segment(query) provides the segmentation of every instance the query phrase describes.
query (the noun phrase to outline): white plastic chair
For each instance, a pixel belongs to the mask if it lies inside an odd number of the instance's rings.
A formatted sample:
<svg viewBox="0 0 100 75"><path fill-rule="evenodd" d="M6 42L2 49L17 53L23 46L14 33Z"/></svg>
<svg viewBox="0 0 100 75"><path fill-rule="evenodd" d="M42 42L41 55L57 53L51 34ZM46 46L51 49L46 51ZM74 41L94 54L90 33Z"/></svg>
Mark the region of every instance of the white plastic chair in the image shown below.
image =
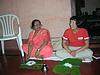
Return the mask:
<svg viewBox="0 0 100 75"><path fill-rule="evenodd" d="M1 44L2 50L2 54L5 54L4 47L4 41L9 40L16 39L18 46L18 47L21 52L22 57L24 57L24 53L22 47L22 43L21 30L19 24L19 19L16 15L10 14L4 14L6 15L1 15L0 18L0 24L2 27L2 32L3 30L2 37L0 37ZM15 33L14 26L15 22L17 22L16 26L17 25L18 25L17 29L18 27L18 33L17 34Z"/></svg>

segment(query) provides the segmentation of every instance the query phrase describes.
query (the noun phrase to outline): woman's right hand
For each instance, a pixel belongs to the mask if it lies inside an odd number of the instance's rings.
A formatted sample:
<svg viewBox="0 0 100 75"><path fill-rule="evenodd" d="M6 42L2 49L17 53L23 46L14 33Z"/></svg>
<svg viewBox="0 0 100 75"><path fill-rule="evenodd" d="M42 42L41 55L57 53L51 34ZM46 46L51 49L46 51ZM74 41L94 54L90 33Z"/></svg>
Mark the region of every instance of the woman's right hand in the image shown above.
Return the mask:
<svg viewBox="0 0 100 75"><path fill-rule="evenodd" d="M70 53L74 58L76 55L76 49L75 51L71 51Z"/></svg>
<svg viewBox="0 0 100 75"><path fill-rule="evenodd" d="M28 53L26 56L26 61L29 60L30 56Z"/></svg>
<svg viewBox="0 0 100 75"><path fill-rule="evenodd" d="M26 60L28 60L30 58L31 52L33 48L33 44L31 43L29 43L28 46L28 54L26 56Z"/></svg>
<svg viewBox="0 0 100 75"><path fill-rule="evenodd" d="M35 57L37 57L38 58L40 53L41 52L37 50L35 53Z"/></svg>

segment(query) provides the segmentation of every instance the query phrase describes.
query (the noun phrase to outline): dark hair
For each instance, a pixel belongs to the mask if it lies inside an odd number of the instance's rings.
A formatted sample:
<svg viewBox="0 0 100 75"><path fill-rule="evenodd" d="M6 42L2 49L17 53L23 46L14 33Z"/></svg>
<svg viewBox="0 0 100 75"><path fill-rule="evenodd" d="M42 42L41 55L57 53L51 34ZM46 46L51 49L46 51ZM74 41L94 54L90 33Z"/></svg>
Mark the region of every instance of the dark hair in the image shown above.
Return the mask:
<svg viewBox="0 0 100 75"><path fill-rule="evenodd" d="M41 21L37 19L34 19L32 22L31 29L35 29L34 28L35 25L34 25L36 21L40 23L41 26Z"/></svg>
<svg viewBox="0 0 100 75"><path fill-rule="evenodd" d="M71 20L75 20L76 22L77 27L78 25L78 17L76 16L72 16L70 19L69 26L71 24Z"/></svg>
<svg viewBox="0 0 100 75"><path fill-rule="evenodd" d="M75 20L78 21L78 17L77 16L73 16L69 19L71 20Z"/></svg>

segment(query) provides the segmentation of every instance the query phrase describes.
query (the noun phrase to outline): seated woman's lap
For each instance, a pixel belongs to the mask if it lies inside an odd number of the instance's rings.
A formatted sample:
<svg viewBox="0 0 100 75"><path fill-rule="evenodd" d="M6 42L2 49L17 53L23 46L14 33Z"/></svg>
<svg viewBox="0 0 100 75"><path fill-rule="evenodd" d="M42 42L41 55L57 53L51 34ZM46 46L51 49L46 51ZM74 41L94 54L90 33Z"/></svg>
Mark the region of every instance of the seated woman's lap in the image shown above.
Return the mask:
<svg viewBox="0 0 100 75"><path fill-rule="evenodd" d="M52 52L52 47L51 47L47 45L47 46L44 47L40 52L40 56L43 56L45 58L51 56L53 51ZM28 44L23 44L23 46L22 46L25 53L28 54ZM33 49L31 53L31 57L35 57L35 53L37 50L37 48L33 47Z"/></svg>
<svg viewBox="0 0 100 75"><path fill-rule="evenodd" d="M57 57L59 57L63 59L68 58L88 58L92 59L93 51L92 53L91 49L87 49L78 53L77 53L75 57L71 56L66 50L62 49L63 50L60 50L55 53ZM75 49L76 48L72 49L75 50ZM70 48L72 48L71 46Z"/></svg>

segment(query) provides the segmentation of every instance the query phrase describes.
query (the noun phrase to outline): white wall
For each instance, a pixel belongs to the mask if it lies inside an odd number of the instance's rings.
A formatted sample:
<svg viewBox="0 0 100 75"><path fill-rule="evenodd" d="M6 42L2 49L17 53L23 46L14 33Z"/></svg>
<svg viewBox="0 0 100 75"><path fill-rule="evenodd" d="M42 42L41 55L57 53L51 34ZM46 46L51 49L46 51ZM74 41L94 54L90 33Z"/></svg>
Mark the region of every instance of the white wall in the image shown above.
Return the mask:
<svg viewBox="0 0 100 75"><path fill-rule="evenodd" d="M32 20L36 18L40 20L41 20L42 23L44 27L48 29L50 31L51 35L51 37L58 37L62 36L62 35L64 31L67 27L69 22L69 19L71 15L71 7L70 0L8 0L10 1L6 0L0 0L0 14L5 13L12 13L16 14L19 18L20 19L20 23L22 31L22 35L23 39L26 39L27 38L30 31L31 31L30 27Z"/></svg>
<svg viewBox="0 0 100 75"><path fill-rule="evenodd" d="M72 16L75 16L76 14L76 9L75 4L75 0L71 0L71 12Z"/></svg>
<svg viewBox="0 0 100 75"><path fill-rule="evenodd" d="M100 0L85 0L85 8L80 9L83 11L81 12L89 12L87 13L92 14L92 11L95 11L96 8L100 8Z"/></svg>

